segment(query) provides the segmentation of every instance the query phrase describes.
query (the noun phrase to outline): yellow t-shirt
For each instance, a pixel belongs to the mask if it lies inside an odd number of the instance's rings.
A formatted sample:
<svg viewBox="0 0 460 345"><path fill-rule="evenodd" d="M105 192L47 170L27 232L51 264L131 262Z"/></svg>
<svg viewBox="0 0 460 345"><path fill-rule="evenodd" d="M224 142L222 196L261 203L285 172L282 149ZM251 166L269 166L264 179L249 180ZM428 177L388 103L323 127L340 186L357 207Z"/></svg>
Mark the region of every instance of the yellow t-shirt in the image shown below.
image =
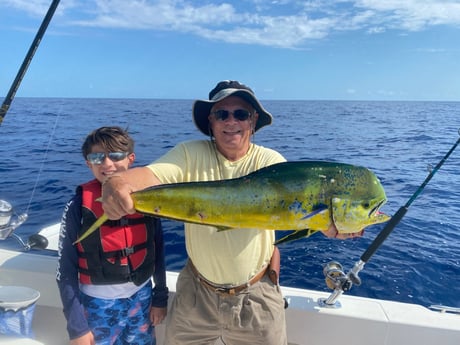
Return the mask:
<svg viewBox="0 0 460 345"><path fill-rule="evenodd" d="M275 235L273 230L235 229L218 232L215 227L185 223L185 239L187 252L198 271L208 280L217 284L221 284L237 286L247 282L264 267L268 264L272 255ZM260 146L252 144L244 157L234 162L229 161L216 150L213 142L205 140L199 140L180 143L167 153L148 166L163 184L183 182L208 181L234 178L246 175L266 166L285 161L284 157L276 151Z"/></svg>

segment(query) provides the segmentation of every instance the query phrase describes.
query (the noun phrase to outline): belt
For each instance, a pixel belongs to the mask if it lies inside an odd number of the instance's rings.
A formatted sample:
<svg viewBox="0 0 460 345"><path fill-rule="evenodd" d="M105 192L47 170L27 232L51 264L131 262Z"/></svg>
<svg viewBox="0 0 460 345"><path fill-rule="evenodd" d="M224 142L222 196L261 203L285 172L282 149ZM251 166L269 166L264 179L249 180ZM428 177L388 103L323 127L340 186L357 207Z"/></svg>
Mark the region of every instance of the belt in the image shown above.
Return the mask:
<svg viewBox="0 0 460 345"><path fill-rule="evenodd" d="M189 266L196 277L201 284L214 292L223 294L228 295L236 295L246 289L250 286L256 283L261 280L263 276L267 273L268 266L263 269L249 280L249 281L241 285L237 286L233 286L229 287L221 285L217 285L212 283L207 280L201 275L193 264L191 260L189 260Z"/></svg>

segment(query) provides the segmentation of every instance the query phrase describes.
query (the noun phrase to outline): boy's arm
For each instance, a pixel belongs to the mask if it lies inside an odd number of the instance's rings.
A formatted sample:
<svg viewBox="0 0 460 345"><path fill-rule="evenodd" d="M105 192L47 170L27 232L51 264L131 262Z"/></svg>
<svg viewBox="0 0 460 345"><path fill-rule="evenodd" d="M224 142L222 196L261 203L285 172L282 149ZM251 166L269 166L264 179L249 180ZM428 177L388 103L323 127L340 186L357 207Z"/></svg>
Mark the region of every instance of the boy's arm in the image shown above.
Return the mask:
<svg viewBox="0 0 460 345"><path fill-rule="evenodd" d="M81 196L77 195L66 205L61 222L61 226L59 240L59 255L56 278L63 306L63 311L67 321L67 329L70 339L77 338L91 331L90 330L80 301L80 294L78 278L78 255L77 250L73 243L77 238L77 233L80 226L81 214Z"/></svg>

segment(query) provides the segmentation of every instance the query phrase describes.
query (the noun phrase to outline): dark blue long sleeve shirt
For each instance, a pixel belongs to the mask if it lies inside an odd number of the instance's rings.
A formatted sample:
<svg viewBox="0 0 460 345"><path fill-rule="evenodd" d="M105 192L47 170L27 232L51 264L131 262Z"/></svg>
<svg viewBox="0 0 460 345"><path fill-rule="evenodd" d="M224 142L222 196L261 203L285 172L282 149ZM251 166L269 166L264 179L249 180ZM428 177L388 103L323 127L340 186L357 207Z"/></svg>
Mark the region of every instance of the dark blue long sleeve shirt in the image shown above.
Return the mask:
<svg viewBox="0 0 460 345"><path fill-rule="evenodd" d="M59 259L56 278L63 305L63 311L67 321L67 329L70 339L75 339L91 331L84 315L84 309L80 302L80 296L78 268L78 252L76 246L72 244L77 240L78 234L81 227L82 217L82 200L81 193L78 193L66 204L61 221L61 227L59 239ZM168 290L166 286L166 277L164 253L164 244L162 227L159 219L157 218L154 238L155 244L155 268L153 276L154 286L152 293L152 307L166 307L168 298Z"/></svg>

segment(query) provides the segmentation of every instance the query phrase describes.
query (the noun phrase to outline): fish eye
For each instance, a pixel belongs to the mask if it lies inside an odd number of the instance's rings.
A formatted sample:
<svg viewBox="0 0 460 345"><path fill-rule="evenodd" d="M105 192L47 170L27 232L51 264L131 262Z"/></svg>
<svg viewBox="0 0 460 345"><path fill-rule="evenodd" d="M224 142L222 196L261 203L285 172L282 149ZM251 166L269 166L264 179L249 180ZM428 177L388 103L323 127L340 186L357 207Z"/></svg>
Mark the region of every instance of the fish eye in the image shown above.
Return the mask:
<svg viewBox="0 0 460 345"><path fill-rule="evenodd" d="M368 202L366 202L362 204L362 207L366 209L368 209L370 207L370 203Z"/></svg>

